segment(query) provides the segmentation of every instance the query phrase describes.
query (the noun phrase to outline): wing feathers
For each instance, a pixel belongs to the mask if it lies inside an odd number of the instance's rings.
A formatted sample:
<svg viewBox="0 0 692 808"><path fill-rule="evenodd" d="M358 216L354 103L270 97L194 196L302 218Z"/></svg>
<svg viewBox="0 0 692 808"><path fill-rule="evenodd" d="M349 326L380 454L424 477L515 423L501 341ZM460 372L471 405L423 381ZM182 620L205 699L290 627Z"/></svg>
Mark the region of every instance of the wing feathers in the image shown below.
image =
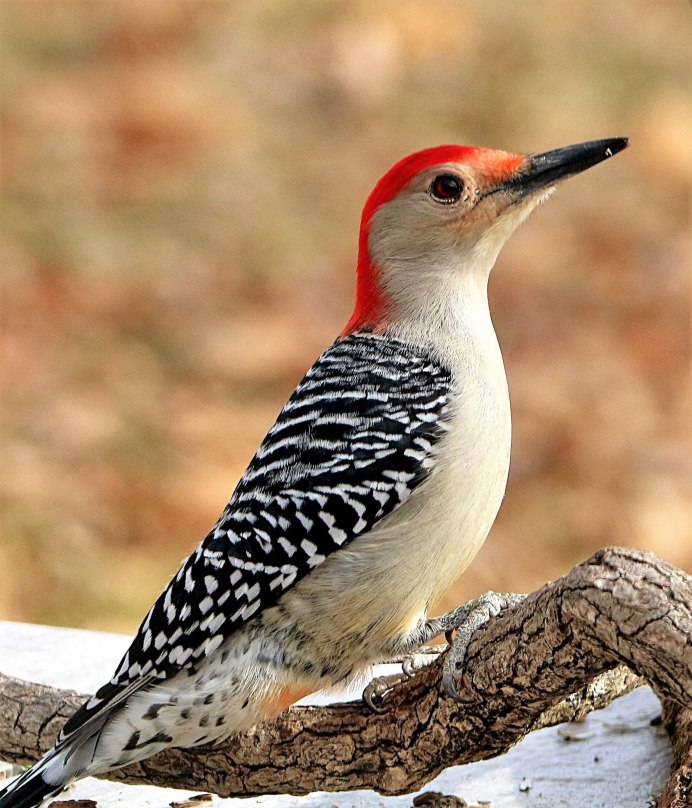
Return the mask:
<svg viewBox="0 0 692 808"><path fill-rule="evenodd" d="M450 372L403 342L384 336L357 333L336 342L319 358L296 389L263 442L214 528L187 560L149 612L113 680L84 706L65 728L68 733L112 701L118 703L145 669L148 681L165 678L208 654L248 619L276 603L280 595L328 557L374 525L407 498L427 476L434 463L434 446L445 426L451 383Z"/></svg>

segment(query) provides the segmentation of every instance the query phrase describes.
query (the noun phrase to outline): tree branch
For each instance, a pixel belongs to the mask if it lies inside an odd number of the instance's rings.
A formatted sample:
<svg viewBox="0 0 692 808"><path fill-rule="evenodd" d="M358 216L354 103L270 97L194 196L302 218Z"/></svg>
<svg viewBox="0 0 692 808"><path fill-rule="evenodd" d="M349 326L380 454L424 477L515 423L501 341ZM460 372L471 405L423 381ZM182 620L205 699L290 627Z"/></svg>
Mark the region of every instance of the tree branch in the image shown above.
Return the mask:
<svg viewBox="0 0 692 808"><path fill-rule="evenodd" d="M674 702L664 701L662 715L664 724L672 743L674 761L673 770L659 798L658 808L688 808L692 803L692 709L685 708Z"/></svg>
<svg viewBox="0 0 692 808"><path fill-rule="evenodd" d="M442 658L391 694L384 714L371 714L359 703L316 708L292 708L274 721L216 746L189 750L173 749L105 776L112 779L208 791L224 796L372 789L388 795L415 791L445 768L502 754L534 729L583 716L641 683L640 676L648 680L660 696L676 705L692 708L692 578L650 553L631 549L611 548L602 550L558 580L547 584L514 608L504 611L476 632L469 646L465 668L455 684L463 702L460 706L445 696L441 684ZM64 720L85 697L0 676L0 757L19 763L31 762L50 746Z"/></svg>

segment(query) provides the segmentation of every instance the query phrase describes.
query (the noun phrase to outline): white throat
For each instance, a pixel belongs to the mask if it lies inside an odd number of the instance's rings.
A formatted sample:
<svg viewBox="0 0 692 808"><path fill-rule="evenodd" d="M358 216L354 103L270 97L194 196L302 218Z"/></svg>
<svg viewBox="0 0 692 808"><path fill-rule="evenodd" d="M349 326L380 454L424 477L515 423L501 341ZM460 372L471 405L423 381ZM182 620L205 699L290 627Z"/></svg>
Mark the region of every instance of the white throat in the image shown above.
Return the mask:
<svg viewBox="0 0 692 808"><path fill-rule="evenodd" d="M400 338L431 350L443 362L453 368L470 361L485 359L501 363L500 351L490 315L487 293L487 279L476 273L447 271L437 272L434 282L427 284L428 294L423 296L417 295L414 300L399 300L396 313L389 330Z"/></svg>
<svg viewBox="0 0 692 808"><path fill-rule="evenodd" d="M501 354L490 316L487 294L488 279L500 250L517 227L546 195L530 197L504 211L476 237L460 232L457 240L452 239L453 231L447 231L449 239L440 238L439 227L420 210L412 208L409 199L396 199L379 209L373 218L368 246L374 264L380 268L379 280L389 307L388 330L405 340L428 348L452 368L471 369L468 365L480 365L492 377L501 377L505 386Z"/></svg>

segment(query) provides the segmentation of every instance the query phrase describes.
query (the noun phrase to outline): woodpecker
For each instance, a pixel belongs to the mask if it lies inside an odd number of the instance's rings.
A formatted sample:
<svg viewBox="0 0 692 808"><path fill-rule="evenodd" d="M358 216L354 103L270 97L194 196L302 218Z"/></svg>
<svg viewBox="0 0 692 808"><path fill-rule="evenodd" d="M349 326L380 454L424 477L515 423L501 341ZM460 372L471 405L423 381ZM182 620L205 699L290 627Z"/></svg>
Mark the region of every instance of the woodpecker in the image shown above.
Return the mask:
<svg viewBox="0 0 692 808"><path fill-rule="evenodd" d="M363 208L359 240L355 309L343 332L306 373L265 438L212 530L190 555L151 608L113 676L65 724L52 751L0 793L0 808L34 808L79 777L107 772L170 747L203 745L249 729L314 690L349 680L376 661L412 651L470 616L468 607L434 619L427 612L468 565L487 536L504 496L510 457L510 407L503 361L488 309L487 282L498 253L513 231L561 180L594 165L627 147L626 138L610 138L529 155L449 144L416 152L397 163L376 185Z"/></svg>

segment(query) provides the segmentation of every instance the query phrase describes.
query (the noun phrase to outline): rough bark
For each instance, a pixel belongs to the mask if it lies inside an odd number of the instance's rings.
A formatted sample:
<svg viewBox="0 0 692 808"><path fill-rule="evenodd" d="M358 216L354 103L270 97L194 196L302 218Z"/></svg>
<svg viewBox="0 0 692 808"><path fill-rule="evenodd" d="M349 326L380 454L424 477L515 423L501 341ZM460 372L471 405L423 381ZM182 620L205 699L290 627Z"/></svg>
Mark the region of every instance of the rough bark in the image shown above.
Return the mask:
<svg viewBox="0 0 692 808"><path fill-rule="evenodd" d="M658 808L688 808L692 803L692 709L685 708L674 702L665 701L663 705L663 721L672 743L674 760L673 770L658 800Z"/></svg>
<svg viewBox="0 0 692 808"><path fill-rule="evenodd" d="M602 550L558 580L545 585L520 604L505 611L477 631L469 646L465 668L455 683L463 702L458 705L445 695L441 685L442 658L394 691L383 714L371 714L359 703L317 708L293 708L271 723L217 746L188 750L171 750L107 775L111 779L209 791L224 796L373 789L386 795L415 791L446 767L501 755L533 729L578 718L647 680L662 698L681 708L692 708L692 578L649 553L633 549L611 548ZM84 697L0 676L0 758L22 763L33 761L51 745L59 727Z"/></svg>

